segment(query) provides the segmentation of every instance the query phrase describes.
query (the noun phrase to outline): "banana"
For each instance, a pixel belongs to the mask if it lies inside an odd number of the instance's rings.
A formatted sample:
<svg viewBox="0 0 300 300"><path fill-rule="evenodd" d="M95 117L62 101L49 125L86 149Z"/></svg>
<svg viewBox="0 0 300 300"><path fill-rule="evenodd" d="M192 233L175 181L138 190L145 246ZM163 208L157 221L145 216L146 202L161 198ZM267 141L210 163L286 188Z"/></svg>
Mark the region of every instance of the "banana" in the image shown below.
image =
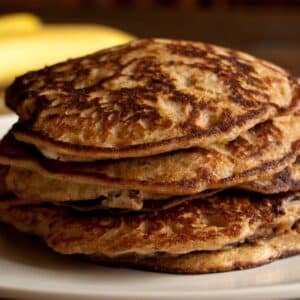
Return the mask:
<svg viewBox="0 0 300 300"><path fill-rule="evenodd" d="M0 76L0 86L5 87L17 76L27 71L37 69L57 62L87 54L108 47L127 42L134 37L119 30L104 26L92 25L46 25L39 30L25 35L20 35L0 36L0 55L1 59Z"/></svg>
<svg viewBox="0 0 300 300"><path fill-rule="evenodd" d="M42 26L42 22L41 21L37 16L27 13L17 13L15 14L9 14L1 16L0 17L0 36L1 40L4 36L8 36L20 34L26 34L34 32L40 30Z"/></svg>

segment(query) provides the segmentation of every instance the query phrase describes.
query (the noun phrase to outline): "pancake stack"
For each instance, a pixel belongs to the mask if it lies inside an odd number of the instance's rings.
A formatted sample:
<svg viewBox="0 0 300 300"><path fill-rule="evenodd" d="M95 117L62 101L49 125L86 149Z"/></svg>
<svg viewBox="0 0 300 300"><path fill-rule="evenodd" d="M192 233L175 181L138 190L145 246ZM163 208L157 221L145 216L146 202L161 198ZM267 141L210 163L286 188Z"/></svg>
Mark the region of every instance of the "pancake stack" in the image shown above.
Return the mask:
<svg viewBox="0 0 300 300"><path fill-rule="evenodd" d="M0 221L14 226L20 231L40 236L56 252L81 256L105 264L176 273L202 273L226 271L257 266L285 256L300 253L300 155L300 85L291 74L273 64L241 52L198 42L155 39L143 39L25 74L15 80L6 93L6 104L20 117L0 143L1 182Z"/></svg>

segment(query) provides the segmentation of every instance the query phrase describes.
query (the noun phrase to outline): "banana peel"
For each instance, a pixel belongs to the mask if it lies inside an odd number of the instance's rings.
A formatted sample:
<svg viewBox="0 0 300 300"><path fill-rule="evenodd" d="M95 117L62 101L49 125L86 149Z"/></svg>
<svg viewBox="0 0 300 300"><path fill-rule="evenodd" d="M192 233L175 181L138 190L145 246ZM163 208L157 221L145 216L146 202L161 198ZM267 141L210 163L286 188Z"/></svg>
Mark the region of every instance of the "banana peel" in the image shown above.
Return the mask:
<svg viewBox="0 0 300 300"><path fill-rule="evenodd" d="M28 71L37 69L68 59L84 55L105 48L128 42L135 37L122 31L105 26L95 25L47 25L43 26L38 30L26 31L26 34L20 34L20 31L14 29L19 27L10 19L10 28L13 29L11 35L5 34L0 32L0 55L1 59L0 76L0 88L8 85L15 77ZM0 17L0 28L1 22L5 23Z"/></svg>

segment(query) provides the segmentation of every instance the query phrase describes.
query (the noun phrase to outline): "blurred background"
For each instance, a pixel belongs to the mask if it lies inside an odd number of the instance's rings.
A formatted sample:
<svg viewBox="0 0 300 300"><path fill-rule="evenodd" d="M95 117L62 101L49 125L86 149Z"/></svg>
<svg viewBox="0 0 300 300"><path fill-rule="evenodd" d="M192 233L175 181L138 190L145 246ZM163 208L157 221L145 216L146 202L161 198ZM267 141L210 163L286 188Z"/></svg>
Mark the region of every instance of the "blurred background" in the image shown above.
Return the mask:
<svg viewBox="0 0 300 300"><path fill-rule="evenodd" d="M135 37L157 37L199 40L229 47L237 48L277 63L300 77L300 1L294 0L0 0L0 90L4 90L14 77L28 70L35 69L70 57L74 57L106 47L125 42ZM117 31L102 25L118 29Z"/></svg>

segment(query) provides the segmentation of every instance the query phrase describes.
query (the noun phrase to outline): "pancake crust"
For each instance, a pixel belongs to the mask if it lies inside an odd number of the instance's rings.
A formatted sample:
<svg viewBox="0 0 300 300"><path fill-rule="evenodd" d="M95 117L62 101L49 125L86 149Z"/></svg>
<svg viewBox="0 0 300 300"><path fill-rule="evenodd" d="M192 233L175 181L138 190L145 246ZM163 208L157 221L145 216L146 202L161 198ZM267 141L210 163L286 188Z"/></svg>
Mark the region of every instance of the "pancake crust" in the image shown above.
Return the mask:
<svg viewBox="0 0 300 300"><path fill-rule="evenodd" d="M16 79L6 92L6 104L20 115L21 124L14 129L17 139L34 144L47 155L55 156L65 160L93 160L97 159L147 156L195 146L206 147L214 143L226 142L235 139L243 132L257 124L277 115L293 110L298 104L300 88L296 80L284 70L270 63L240 52L198 42L152 39L137 40L125 45L109 49L84 57L67 61L38 71L28 73Z"/></svg>
<svg viewBox="0 0 300 300"><path fill-rule="evenodd" d="M38 152L31 148L14 140L10 133L0 144L0 163L19 167L35 171L45 176L62 180L68 180L81 183L97 184L107 188L130 189L159 194L183 195L200 193L205 190L225 188L254 180L261 176L266 176L280 171L295 161L299 147L300 135L299 126L300 114L280 117L257 125L233 141L226 144L211 145L209 150L200 148L194 148L172 152L151 157L126 159L115 161L76 162L63 162L47 159Z"/></svg>
<svg viewBox="0 0 300 300"><path fill-rule="evenodd" d="M246 269L259 266L273 262L274 260L298 254L300 253L300 227L298 223L293 229L284 233L275 236L271 238L258 240L253 243L243 243L241 245L218 251L204 252L198 252L177 256L164 256L150 257L134 256L114 258L93 255L85 257L90 260L98 262L102 264L120 267L126 267L159 272L186 274L198 274L220 272Z"/></svg>
<svg viewBox="0 0 300 300"><path fill-rule="evenodd" d="M243 184L239 186L241 188L245 190L253 191L258 192L264 194L272 194L290 191L300 191L300 155L294 163L287 167L283 170L270 176L259 178L252 182Z"/></svg>
<svg viewBox="0 0 300 300"><path fill-rule="evenodd" d="M130 213L119 215L98 212L94 214L76 214L66 209L50 206L7 207L6 203L9 199L0 201L0 218L2 222L13 225L20 231L41 236L51 248L60 253L67 254L102 255L113 257L130 254L152 256L161 253L176 255L185 254L196 251L212 251L219 250L236 243L241 243L273 234L279 234L288 230L300 219L300 198L299 194L260 197L254 194L239 194L235 193L218 194L203 201L190 201L179 206L157 212L139 213Z"/></svg>

